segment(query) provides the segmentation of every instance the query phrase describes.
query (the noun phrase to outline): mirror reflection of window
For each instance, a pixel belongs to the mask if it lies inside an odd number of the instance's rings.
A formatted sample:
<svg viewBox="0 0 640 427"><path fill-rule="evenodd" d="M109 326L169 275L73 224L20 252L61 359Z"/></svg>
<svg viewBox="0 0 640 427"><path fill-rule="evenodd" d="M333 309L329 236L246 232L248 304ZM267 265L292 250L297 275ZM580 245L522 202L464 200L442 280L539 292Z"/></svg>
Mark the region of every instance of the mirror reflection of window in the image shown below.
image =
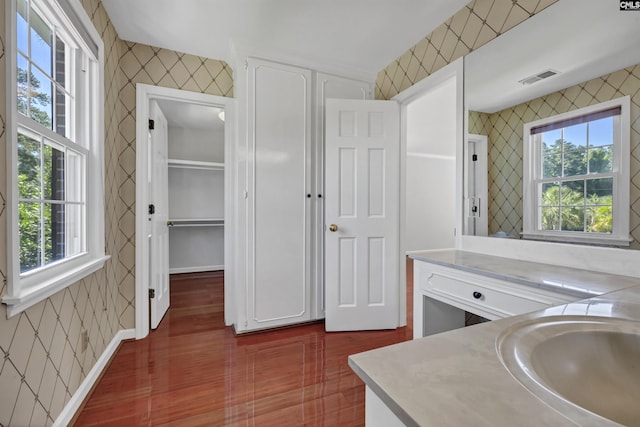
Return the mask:
<svg viewBox="0 0 640 427"><path fill-rule="evenodd" d="M608 102L524 124L524 162L525 166L524 187L529 196L524 198L524 237L574 242L591 238L591 243L605 243L628 246L628 212L629 152L629 96Z"/></svg>

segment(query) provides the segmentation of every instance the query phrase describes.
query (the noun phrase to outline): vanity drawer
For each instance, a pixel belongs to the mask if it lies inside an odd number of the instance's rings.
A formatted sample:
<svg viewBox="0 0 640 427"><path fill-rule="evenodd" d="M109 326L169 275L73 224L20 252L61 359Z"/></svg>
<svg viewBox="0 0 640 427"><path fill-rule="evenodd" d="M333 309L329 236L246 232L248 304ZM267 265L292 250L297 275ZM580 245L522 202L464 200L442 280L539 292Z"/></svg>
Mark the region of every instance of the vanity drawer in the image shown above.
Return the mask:
<svg viewBox="0 0 640 427"><path fill-rule="evenodd" d="M420 287L419 292L425 296L429 297L492 320L535 311L562 304L574 300L574 298L549 292L520 284L508 282L434 265L420 263L422 267L417 269L417 277L416 286Z"/></svg>

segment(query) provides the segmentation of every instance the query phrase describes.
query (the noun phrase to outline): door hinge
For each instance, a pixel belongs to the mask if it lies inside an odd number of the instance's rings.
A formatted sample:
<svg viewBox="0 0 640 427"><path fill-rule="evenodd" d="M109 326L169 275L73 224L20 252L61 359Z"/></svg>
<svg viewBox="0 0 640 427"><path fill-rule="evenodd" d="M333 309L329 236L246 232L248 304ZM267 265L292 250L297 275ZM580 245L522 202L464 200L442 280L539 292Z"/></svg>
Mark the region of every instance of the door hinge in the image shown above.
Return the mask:
<svg viewBox="0 0 640 427"><path fill-rule="evenodd" d="M477 154L473 154L472 157L472 161L474 161L474 162L478 160L478 158Z"/></svg>
<svg viewBox="0 0 640 427"><path fill-rule="evenodd" d="M244 191L243 197L245 198L243 199L247 199L248 197L248 191Z"/></svg>
<svg viewBox="0 0 640 427"><path fill-rule="evenodd" d="M155 121L151 119L149 119L149 125L148 123L149 130L154 130L155 126Z"/></svg>
<svg viewBox="0 0 640 427"><path fill-rule="evenodd" d="M153 204L149 204L148 209L148 214L151 215L155 214L155 206Z"/></svg>
<svg viewBox="0 0 640 427"><path fill-rule="evenodd" d="M155 289L149 289L149 298L151 299L155 298Z"/></svg>

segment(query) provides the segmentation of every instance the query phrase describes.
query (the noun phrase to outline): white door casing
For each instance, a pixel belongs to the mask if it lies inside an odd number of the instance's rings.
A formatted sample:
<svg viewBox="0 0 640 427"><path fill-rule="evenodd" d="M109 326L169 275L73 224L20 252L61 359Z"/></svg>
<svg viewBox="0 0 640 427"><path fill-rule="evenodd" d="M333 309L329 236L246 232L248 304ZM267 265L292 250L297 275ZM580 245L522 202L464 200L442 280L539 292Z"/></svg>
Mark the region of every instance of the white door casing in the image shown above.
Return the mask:
<svg viewBox="0 0 640 427"><path fill-rule="evenodd" d="M484 135L468 134L465 150L464 167L464 203L465 209L464 216L465 220L464 224L465 228L464 233L469 235L486 236L488 233L488 138Z"/></svg>
<svg viewBox="0 0 640 427"><path fill-rule="evenodd" d="M149 236L150 260L150 280L149 287L155 295L151 299L151 328L156 329L169 307L170 303L169 274L169 259L168 202L168 126L167 121L156 101L150 101L150 118L154 124L154 129L149 131L149 186L150 202L155 212L149 212L150 230Z"/></svg>
<svg viewBox="0 0 640 427"><path fill-rule="evenodd" d="M326 331L392 329L398 327L399 293L399 179L400 111L398 102L388 101L326 100L326 131L325 244ZM334 225L338 227L336 231L331 231Z"/></svg>
<svg viewBox="0 0 640 427"><path fill-rule="evenodd" d="M236 118L235 109L235 99L226 97L144 84L136 83L136 154L135 171L137 176L142 178L136 180L135 191L135 338L140 339L148 336L150 328L150 305L148 296L151 270L149 266L151 259L149 243L149 231L150 223L147 210L151 197L147 176L151 174L149 157L150 157L148 120L150 116L150 101L160 99L215 107L225 109L224 145L225 165L234 165L237 152L235 141ZM238 276L237 254L235 246L237 230L237 199L230 196L237 193L237 177L234 167L226 167L224 174L225 214L224 235L225 283L235 283ZM225 314L225 325L232 325L237 313L235 303L236 293L233 286L226 286L224 294Z"/></svg>

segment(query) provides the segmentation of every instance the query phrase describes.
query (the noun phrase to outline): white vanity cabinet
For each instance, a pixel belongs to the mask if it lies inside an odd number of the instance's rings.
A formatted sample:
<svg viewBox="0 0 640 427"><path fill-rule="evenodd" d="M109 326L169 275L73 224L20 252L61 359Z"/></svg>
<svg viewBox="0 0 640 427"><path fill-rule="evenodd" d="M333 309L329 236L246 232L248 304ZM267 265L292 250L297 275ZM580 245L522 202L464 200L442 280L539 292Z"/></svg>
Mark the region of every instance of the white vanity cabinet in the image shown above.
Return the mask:
<svg viewBox="0 0 640 427"><path fill-rule="evenodd" d="M465 311L493 320L531 312L574 301L576 297L504 280L423 261L414 260L414 339L458 328L465 326Z"/></svg>
<svg viewBox="0 0 640 427"><path fill-rule="evenodd" d="M244 243L247 256L246 275L246 304L241 304L236 331L241 332L304 322L324 317L323 258L323 245L324 139L324 99L329 98L368 98L370 91L369 83L319 73L309 69L260 59L248 58L246 65L246 136L246 226Z"/></svg>

